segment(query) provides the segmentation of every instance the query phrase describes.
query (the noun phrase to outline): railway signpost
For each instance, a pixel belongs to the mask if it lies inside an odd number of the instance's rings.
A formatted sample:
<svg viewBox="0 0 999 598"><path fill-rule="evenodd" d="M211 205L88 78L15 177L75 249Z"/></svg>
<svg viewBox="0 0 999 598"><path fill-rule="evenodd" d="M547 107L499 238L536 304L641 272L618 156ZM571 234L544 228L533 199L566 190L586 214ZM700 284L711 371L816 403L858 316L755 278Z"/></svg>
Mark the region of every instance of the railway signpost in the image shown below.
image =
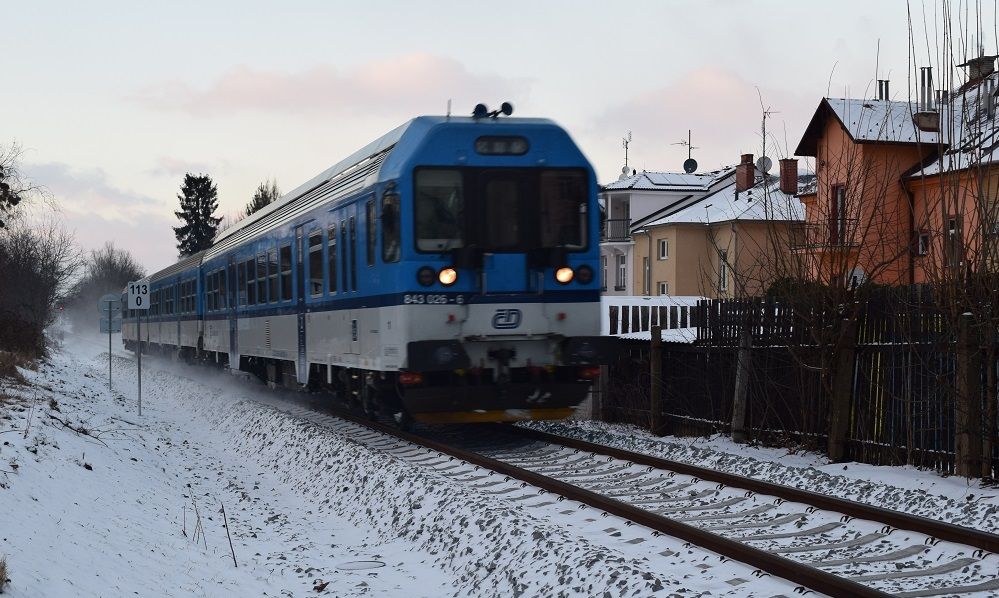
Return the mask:
<svg viewBox="0 0 999 598"><path fill-rule="evenodd" d="M121 306L120 297L113 294L106 294L99 299L98 303L98 307L102 314L102 329L106 323L109 347L108 353L109 393L112 389L112 360L111 356L112 348L112 332L120 331L120 316ZM115 330L116 315L118 315L118 325L117 330Z"/></svg>
<svg viewBox="0 0 999 598"><path fill-rule="evenodd" d="M128 283L128 302L127 309L132 310L149 311L149 288L148 279ZM138 413L141 417L141 357L142 353L141 330L141 315L136 314L137 332L136 331L137 354L137 379Z"/></svg>

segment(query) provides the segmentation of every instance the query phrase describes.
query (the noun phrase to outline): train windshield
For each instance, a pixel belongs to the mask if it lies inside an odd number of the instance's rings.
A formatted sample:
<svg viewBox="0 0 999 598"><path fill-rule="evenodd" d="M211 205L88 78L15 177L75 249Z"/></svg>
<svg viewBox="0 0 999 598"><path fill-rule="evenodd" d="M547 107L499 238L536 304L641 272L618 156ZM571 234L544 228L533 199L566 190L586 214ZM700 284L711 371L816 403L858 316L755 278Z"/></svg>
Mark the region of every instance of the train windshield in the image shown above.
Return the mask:
<svg viewBox="0 0 999 598"><path fill-rule="evenodd" d="M417 171L415 181L416 246L420 252L441 252L466 245L474 245L488 252L526 252L534 249L561 247L572 251L585 250L587 242L587 180L585 171L576 169L439 169L425 168Z"/></svg>

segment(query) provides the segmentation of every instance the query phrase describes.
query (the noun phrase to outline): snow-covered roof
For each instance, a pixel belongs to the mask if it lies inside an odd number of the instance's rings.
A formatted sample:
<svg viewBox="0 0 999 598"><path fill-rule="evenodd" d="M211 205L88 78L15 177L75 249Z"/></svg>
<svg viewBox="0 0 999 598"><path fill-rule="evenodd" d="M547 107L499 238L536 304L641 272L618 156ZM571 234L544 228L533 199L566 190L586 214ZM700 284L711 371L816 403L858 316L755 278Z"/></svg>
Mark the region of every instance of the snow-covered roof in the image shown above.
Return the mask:
<svg viewBox="0 0 999 598"><path fill-rule="evenodd" d="M928 164L914 172L909 178L917 178L961 170L974 166L994 164L999 163L999 112L996 108L996 90L999 85L999 73L993 73L979 83L952 95L949 100L939 106L941 135L948 142L945 149Z"/></svg>
<svg viewBox="0 0 999 598"><path fill-rule="evenodd" d="M920 130L914 123L912 115L918 112L916 103L906 101L897 101L839 98L823 98L807 127L795 151L795 155L814 156L816 152L816 143L829 116L835 116L853 140L859 143L869 143L936 144L939 140L939 134Z"/></svg>
<svg viewBox="0 0 999 598"><path fill-rule="evenodd" d="M804 220L804 206L795 196L786 194L779 189L779 176L757 174L754 187L736 194L734 182L703 198L694 204L644 225L648 227L682 223L709 224L734 220L745 221L795 221Z"/></svg>
<svg viewBox="0 0 999 598"><path fill-rule="evenodd" d="M623 178L603 186L604 191L629 190L675 191L679 192L692 191L708 191L719 181L734 173L736 166L728 166L717 170L701 173L650 172L644 171Z"/></svg>

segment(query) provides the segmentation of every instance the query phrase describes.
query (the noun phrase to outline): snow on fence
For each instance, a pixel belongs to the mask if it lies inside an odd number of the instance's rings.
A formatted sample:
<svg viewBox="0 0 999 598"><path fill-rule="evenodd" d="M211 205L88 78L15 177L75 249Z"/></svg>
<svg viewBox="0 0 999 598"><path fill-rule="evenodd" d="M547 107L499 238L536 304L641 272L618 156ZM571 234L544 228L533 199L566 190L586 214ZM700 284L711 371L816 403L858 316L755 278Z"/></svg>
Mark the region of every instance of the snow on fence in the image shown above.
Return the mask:
<svg viewBox="0 0 999 598"><path fill-rule="evenodd" d="M667 342L691 342L696 339L696 329L693 324L692 318L693 308L705 297L695 296L678 296L663 295L659 296L602 296L601 301L601 334L639 340L651 340L651 327L658 325L663 328L663 340Z"/></svg>

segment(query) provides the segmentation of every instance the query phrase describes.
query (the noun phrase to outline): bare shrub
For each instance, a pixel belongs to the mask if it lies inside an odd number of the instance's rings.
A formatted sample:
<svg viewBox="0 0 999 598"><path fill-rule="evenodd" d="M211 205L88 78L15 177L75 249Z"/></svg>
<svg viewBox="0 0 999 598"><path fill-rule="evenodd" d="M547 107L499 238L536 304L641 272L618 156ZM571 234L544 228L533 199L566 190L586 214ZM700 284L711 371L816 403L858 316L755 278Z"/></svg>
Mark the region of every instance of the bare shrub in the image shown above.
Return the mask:
<svg viewBox="0 0 999 598"><path fill-rule="evenodd" d="M0 349L24 354L34 357L44 357L46 350L44 329L53 319L53 309L58 298L64 294L71 279L79 269L78 253L71 235L53 219L44 219L39 222L30 223L25 220L16 220L0 231L0 280L17 282L0 286Z"/></svg>
<svg viewBox="0 0 999 598"><path fill-rule="evenodd" d="M9 574L6 560L6 556L0 556L0 593L3 593L6 584L9 580L8 576Z"/></svg>

